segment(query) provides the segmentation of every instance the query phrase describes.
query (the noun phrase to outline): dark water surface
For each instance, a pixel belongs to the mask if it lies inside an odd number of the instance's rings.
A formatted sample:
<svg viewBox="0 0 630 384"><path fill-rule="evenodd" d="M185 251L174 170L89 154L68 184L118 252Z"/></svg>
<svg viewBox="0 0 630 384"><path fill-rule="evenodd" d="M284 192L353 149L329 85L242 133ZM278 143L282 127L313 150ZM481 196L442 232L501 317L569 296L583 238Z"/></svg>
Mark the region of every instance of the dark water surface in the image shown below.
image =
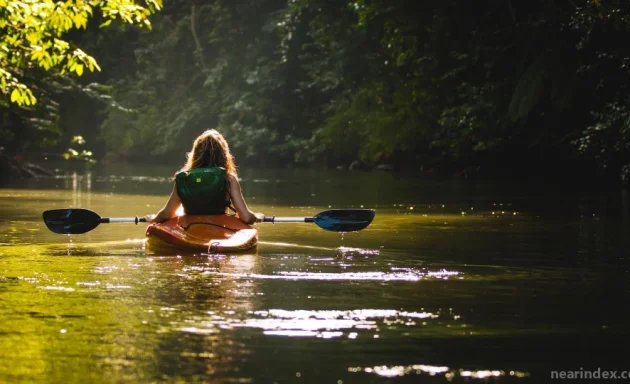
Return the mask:
<svg viewBox="0 0 630 384"><path fill-rule="evenodd" d="M258 224L260 243L257 250L240 255L154 255L144 249L144 227L131 224L104 224L86 235L63 236L50 233L41 220L42 210L66 207L90 208L103 216L126 217L158 211L172 188L168 176L173 170L112 167L16 184L0 190L0 382L118 383L125 382L299 383L464 382L547 382L553 370L629 370L630 238L627 196L623 192L603 193L544 187L541 182L501 183L409 179L391 174L284 170L244 171L242 185L251 209L277 216L309 216L329 208L354 207L374 208L377 213L374 223L362 232L342 234L326 232L310 224Z"/></svg>

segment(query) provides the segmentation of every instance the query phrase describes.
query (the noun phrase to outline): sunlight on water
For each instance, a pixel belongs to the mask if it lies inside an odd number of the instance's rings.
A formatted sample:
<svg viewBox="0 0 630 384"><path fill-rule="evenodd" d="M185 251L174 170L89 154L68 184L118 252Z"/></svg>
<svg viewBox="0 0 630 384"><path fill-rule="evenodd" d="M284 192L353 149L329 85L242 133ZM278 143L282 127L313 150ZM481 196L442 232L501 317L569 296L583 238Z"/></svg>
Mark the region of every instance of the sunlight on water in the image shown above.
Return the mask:
<svg viewBox="0 0 630 384"><path fill-rule="evenodd" d="M298 280L345 280L350 281L354 280L361 281L417 281L430 278L443 279L447 279L450 277L459 275L461 273L454 271L441 270L439 271L419 271L397 272L358 272L336 273L301 272L291 271L280 271L273 275L233 273L228 273L209 271L203 272L209 275L227 276L239 278L252 279L275 279Z"/></svg>
<svg viewBox="0 0 630 384"><path fill-rule="evenodd" d="M357 382L476 381L507 382L548 373L545 363L562 356L569 367L584 354L613 361L617 354L608 346L626 341L627 326L618 306L628 301L626 251L621 224L581 200L571 200L569 213L557 211L558 200L528 197L519 189L509 197L491 189L422 181L415 185L382 175L304 174L300 171L272 174L244 172L243 185L251 208L271 216L309 216L326 209L363 206L377 209L376 220L364 231L342 234L324 231L311 224L258 224L259 248L245 254L152 254L145 249L145 225L104 224L83 235L64 236L51 233L41 220L42 210L75 207L89 208L104 217L130 217L158 212L172 189L172 168L146 177L125 166L124 174L114 176L85 172L33 182L33 189L0 189L0 382L263 382ZM381 198L398 190L396 199ZM601 297L613 305L602 308ZM360 183L374 188L354 188Z"/></svg>
<svg viewBox="0 0 630 384"><path fill-rule="evenodd" d="M75 291L74 289L69 287L55 286L39 286L36 288L40 289L49 290L53 290L69 292L73 292Z"/></svg>
<svg viewBox="0 0 630 384"><path fill-rule="evenodd" d="M322 250L333 251L336 249L334 248L327 247L313 246L307 245L294 243L278 242L273 242L259 241L258 244L261 245L276 246L281 247L300 248L309 249Z"/></svg>
<svg viewBox="0 0 630 384"><path fill-rule="evenodd" d="M461 369L454 369L444 366L435 366L418 364L403 366L386 366L360 367L354 367L348 368L348 372L358 373L363 372L384 377L398 377L408 375L427 375L431 376L442 375L446 380L450 381L458 377L485 380L492 378L498 378L506 375L515 378L526 378L531 375L526 372L512 371L506 372L502 370L475 370L473 371Z"/></svg>
<svg viewBox="0 0 630 384"><path fill-rule="evenodd" d="M363 309L342 311L338 310L290 310L272 309L263 311L249 311L245 319L235 317L233 313L209 312L209 320L196 321L191 319L187 322L196 323L179 328L180 331L190 333L208 334L217 332L221 329L240 327L262 329L266 335L298 337L309 337L326 338L347 336L348 339L357 339L358 334L367 331L371 331L367 337L374 338L381 329L393 329L399 326L415 327L418 320L446 319L455 320L460 317L449 311L441 311L437 313L400 311L383 309ZM346 334L340 330L347 330Z"/></svg>
<svg viewBox="0 0 630 384"><path fill-rule="evenodd" d="M346 258L354 256L377 256L381 253L379 250L348 247L338 247L337 252L338 256Z"/></svg>

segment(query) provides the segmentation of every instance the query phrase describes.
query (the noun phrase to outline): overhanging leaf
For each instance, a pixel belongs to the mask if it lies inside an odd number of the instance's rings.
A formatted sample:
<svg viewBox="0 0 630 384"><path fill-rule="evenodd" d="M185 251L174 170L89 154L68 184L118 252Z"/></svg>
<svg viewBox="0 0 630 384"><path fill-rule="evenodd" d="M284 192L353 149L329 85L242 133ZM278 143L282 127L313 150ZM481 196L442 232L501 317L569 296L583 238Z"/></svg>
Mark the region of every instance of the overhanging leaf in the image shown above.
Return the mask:
<svg viewBox="0 0 630 384"><path fill-rule="evenodd" d="M515 121L526 117L537 104L541 98L544 92L544 79L548 76L547 69L547 62L543 53L528 67L520 78L514 91L512 97L508 110L508 114L509 118Z"/></svg>

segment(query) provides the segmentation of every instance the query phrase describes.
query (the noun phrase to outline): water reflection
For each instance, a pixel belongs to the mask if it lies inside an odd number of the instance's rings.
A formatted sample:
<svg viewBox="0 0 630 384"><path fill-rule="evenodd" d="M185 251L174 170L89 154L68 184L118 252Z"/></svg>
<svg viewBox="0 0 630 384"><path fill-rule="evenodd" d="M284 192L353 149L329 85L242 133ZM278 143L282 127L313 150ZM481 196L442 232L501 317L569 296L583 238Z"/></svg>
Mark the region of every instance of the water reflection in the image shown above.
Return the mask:
<svg viewBox="0 0 630 384"><path fill-rule="evenodd" d="M402 272L347 272L335 273L313 272L285 271L279 271L274 274L236 273L229 273L217 271L206 271L205 273L211 275L228 276L236 278L249 279L272 279L295 280L324 280L331 281L335 280L358 281L417 281L430 278L447 279L450 277L459 275L459 272L446 270L434 271L409 270Z"/></svg>
<svg viewBox="0 0 630 384"><path fill-rule="evenodd" d="M238 255L146 255L143 245L144 226L106 224L87 234L69 237L50 234L41 222L41 210L75 205L91 209L104 216L126 216L157 211L172 186L168 177L105 176L92 172L48 180L41 190L0 189L0 302L0 382L8 382L236 382L314 382L403 382L489 379L502 382L547 372L535 363L563 358L570 363L580 358L625 359L608 346L628 340L622 304L628 302L627 276L628 216L608 218L601 209L602 202L577 204L571 195L559 210L548 197L532 199L468 190L449 185L446 195L437 183L420 190L410 183L403 185L410 193L399 193L391 176L365 193L337 193L356 181L322 175L297 184L294 177L247 173L244 183L253 209L285 216L310 215L331 205L379 203L377 219L367 230L342 236L307 225L259 225L261 240L257 253ZM602 307L602 296L611 304Z"/></svg>
<svg viewBox="0 0 630 384"><path fill-rule="evenodd" d="M404 366L392 366L352 367L348 368L348 372L358 373L363 372L384 377L399 377L409 375L424 375L435 376L442 375L446 380L450 381L456 378L465 378L485 380L492 378L498 378L506 375L515 378L526 378L530 376L529 372L510 371L506 372L502 370L476 370L454 369L444 366L434 366L422 364L415 364Z"/></svg>
<svg viewBox="0 0 630 384"><path fill-rule="evenodd" d="M261 311L249 311L244 318L235 317L233 313L223 313L212 312L209 318L195 322L195 326L187 326L179 328L180 331L205 334L212 333L218 328L224 329L238 327L254 328L263 330L265 335L288 336L297 336L304 337L308 336L326 338L346 336L350 339L356 339L360 331L371 331L369 337L373 337L382 328L392 328L398 326L407 326L411 327L417 325L416 321L430 319L452 320L460 318L451 311L438 311L437 313L400 311L384 309L366 309L341 311L337 310L293 310L272 309ZM347 333L339 331L347 329Z"/></svg>
<svg viewBox="0 0 630 384"><path fill-rule="evenodd" d="M209 269L224 272L228 275L237 274L256 273L261 269L259 259L255 253L235 256L219 255L165 257L150 257L148 267L154 277L150 282L153 288L155 300L161 303L161 307L148 310L154 315L153 320L148 320L148 325L157 324L159 337L155 347L157 358L155 368L173 379L193 374L205 381L212 377L219 378L227 376L240 381L251 379L239 372L239 363L244 361L251 352L247 345L236 339L234 333L229 331L229 324L231 319L253 309L252 298L256 297L260 290L255 281L238 281L228 277L209 279L205 277L204 272Z"/></svg>
<svg viewBox="0 0 630 384"><path fill-rule="evenodd" d="M82 174L75 171L67 175L61 176L57 176L56 179L62 179L65 189L71 191L72 193L71 207L78 207L91 206L92 194L91 195L92 187L92 174L89 170Z"/></svg>

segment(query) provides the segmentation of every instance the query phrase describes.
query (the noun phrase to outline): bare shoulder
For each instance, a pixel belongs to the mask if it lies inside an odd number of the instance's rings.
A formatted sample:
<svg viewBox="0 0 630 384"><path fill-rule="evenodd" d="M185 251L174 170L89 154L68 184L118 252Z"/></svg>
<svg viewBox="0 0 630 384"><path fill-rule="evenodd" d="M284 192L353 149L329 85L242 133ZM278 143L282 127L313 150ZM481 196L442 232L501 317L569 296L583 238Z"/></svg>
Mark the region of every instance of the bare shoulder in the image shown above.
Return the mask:
<svg viewBox="0 0 630 384"><path fill-rule="evenodd" d="M230 186L235 186L239 185L239 178L232 174L227 174L226 176L226 180Z"/></svg>

